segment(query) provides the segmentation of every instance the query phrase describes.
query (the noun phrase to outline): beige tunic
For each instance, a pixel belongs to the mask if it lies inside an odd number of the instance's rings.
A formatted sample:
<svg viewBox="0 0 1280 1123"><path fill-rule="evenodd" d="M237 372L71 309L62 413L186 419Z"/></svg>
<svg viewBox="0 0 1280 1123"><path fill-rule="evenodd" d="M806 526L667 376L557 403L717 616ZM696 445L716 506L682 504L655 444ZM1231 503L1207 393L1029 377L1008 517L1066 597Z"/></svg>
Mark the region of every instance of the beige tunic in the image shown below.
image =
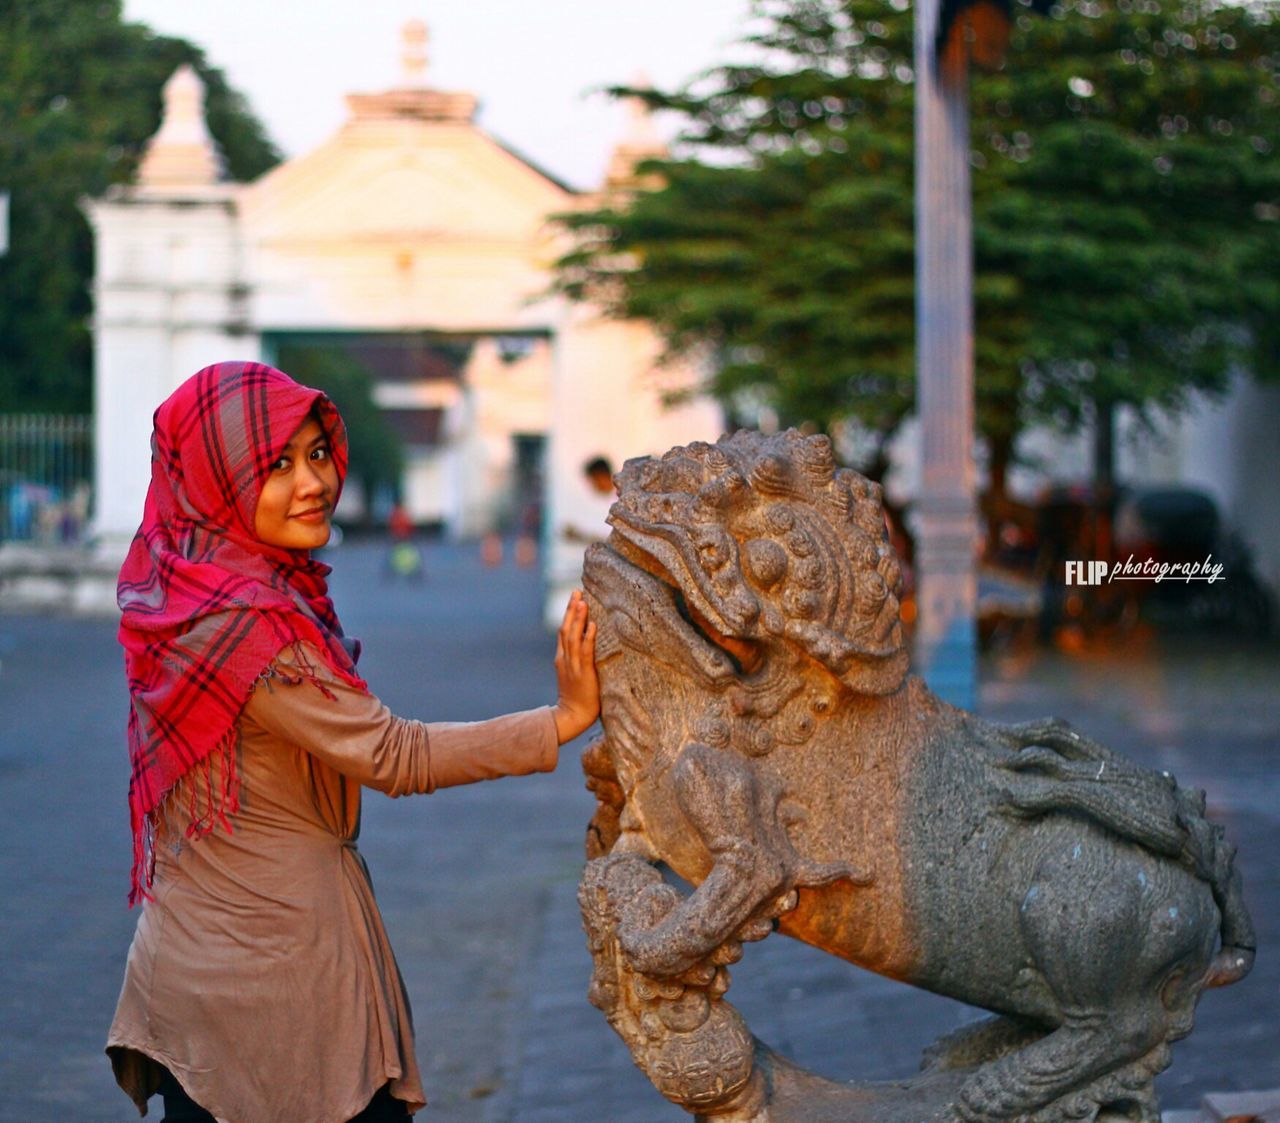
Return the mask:
<svg viewBox="0 0 1280 1123"><path fill-rule="evenodd" d="M341 682L312 650L312 669L331 697L299 675L295 657L286 649L253 691L240 719L240 807L229 834L220 827L194 841L185 840L192 790L175 793L157 837L153 899L145 903L129 953L124 984L107 1045L118 1081L144 1114L159 1075L149 1057L169 1068L191 1097L223 1123L343 1123L361 1111L384 1083L413 1110L424 1104L409 1005L357 844L362 784L395 796L555 768L558 750L552 710L543 708L471 724L426 724L394 717L380 701ZM194 788L198 811L204 797L203 779Z"/></svg>

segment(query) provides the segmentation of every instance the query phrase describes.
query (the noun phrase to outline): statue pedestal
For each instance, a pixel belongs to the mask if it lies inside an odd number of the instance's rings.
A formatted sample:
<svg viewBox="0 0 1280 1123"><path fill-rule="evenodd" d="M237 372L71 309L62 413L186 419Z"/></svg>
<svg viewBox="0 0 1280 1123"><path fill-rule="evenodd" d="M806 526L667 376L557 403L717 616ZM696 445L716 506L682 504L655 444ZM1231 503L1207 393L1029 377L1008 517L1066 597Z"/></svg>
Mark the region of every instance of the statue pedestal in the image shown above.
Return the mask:
<svg viewBox="0 0 1280 1123"><path fill-rule="evenodd" d="M756 1067L765 1079L767 1102L757 1110L746 1109L741 1115L697 1116L699 1123L862 1123L918 1123L939 1116L954 1099L969 1069L925 1073L911 1081L858 1084L843 1084L827 1080L803 1069L757 1042Z"/></svg>

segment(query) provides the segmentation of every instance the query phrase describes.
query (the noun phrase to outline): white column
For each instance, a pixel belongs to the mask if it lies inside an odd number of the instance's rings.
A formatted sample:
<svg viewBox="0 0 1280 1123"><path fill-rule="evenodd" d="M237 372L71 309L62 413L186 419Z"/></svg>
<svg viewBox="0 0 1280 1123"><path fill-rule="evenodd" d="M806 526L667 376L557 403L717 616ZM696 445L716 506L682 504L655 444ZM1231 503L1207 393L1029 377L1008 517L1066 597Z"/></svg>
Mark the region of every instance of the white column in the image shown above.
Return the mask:
<svg viewBox="0 0 1280 1123"><path fill-rule="evenodd" d="M242 276L233 186L132 192L85 204L94 233L96 253L94 347L95 468L94 533L103 556L122 557L139 523L150 474L150 440L153 410L188 376L204 366L223 360L259 360L261 339L249 324L247 302L249 287Z"/></svg>
<svg viewBox="0 0 1280 1123"><path fill-rule="evenodd" d="M916 173L917 408L921 427L922 472L917 525L917 663L932 689L951 703L972 708L976 692L976 566L977 525L973 452L973 338L971 204L966 66L962 63L942 74L935 59L935 39L940 0L923 0L915 8Z"/></svg>

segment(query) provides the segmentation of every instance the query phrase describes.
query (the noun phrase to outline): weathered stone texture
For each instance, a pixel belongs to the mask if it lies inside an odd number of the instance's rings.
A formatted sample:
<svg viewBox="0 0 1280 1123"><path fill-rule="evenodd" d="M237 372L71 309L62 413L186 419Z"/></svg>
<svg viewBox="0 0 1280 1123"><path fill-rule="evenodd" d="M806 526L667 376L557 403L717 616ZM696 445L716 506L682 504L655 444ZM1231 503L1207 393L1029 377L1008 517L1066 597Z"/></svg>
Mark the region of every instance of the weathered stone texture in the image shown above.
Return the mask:
<svg viewBox="0 0 1280 1123"><path fill-rule="evenodd" d="M584 761L600 807L591 825L580 900L595 965L591 995L660 1092L705 1119L819 1123L869 1118L881 1121L1091 1120L1100 1114L1151 1123L1159 1117L1150 1081L1168 1062L1168 1043L1189 1032L1199 991L1244 976L1252 963L1254 939L1227 843L1204 815L1203 799L1164 775L1135 766L1059 721L1001 728L941 702L911 675L899 613L900 567L888 543L878 487L834 462L826 438L745 433L626 464L609 540L589 551L584 580L596 622L606 737ZM743 944L776 929L882 974L990 1009L997 1017L931 1048L920 1078L903 1085L847 1087L804 1073L754 1039L724 995ZM665 868L694 888L670 885Z"/></svg>

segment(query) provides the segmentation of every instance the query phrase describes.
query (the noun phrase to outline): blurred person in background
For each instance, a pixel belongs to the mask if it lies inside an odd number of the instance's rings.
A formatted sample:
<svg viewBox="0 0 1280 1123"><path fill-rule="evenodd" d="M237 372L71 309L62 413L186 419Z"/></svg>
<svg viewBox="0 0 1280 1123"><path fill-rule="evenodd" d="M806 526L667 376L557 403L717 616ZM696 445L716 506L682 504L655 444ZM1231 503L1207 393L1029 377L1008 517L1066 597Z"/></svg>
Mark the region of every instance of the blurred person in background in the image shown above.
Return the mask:
<svg viewBox="0 0 1280 1123"><path fill-rule="evenodd" d="M582 472L587 487L591 518L572 523L566 522L562 528L562 535L567 541L586 546L606 538L610 532L606 517L616 497L611 461L603 456L594 456L583 465Z"/></svg>
<svg viewBox="0 0 1280 1123"><path fill-rule="evenodd" d="M397 502L393 507L388 517L387 527L391 540L383 569L389 576L421 581L424 575L424 560L422 552L414 537L415 528L412 519L403 503Z"/></svg>

